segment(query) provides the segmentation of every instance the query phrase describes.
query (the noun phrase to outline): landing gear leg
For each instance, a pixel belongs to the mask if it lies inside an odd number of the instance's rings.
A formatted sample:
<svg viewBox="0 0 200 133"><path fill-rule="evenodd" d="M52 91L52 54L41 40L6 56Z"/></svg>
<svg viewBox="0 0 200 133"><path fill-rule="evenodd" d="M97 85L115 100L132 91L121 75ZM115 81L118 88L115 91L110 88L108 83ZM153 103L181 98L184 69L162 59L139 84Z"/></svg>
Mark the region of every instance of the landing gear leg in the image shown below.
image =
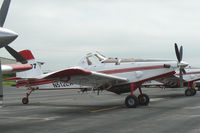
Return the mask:
<svg viewBox="0 0 200 133"><path fill-rule="evenodd" d="M147 106L148 105L150 100L148 95L143 93L142 92L141 87L139 87L140 95L138 97L139 104L142 105Z"/></svg>
<svg viewBox="0 0 200 133"><path fill-rule="evenodd" d="M129 108L136 108L138 105L138 100L136 96L134 94L134 84L131 84L131 95L127 96L125 100L125 105Z"/></svg>
<svg viewBox="0 0 200 133"><path fill-rule="evenodd" d="M23 98L22 101L23 104L28 104L29 102L29 97L33 90L34 92L34 89L31 89L30 92L26 93L26 97Z"/></svg>

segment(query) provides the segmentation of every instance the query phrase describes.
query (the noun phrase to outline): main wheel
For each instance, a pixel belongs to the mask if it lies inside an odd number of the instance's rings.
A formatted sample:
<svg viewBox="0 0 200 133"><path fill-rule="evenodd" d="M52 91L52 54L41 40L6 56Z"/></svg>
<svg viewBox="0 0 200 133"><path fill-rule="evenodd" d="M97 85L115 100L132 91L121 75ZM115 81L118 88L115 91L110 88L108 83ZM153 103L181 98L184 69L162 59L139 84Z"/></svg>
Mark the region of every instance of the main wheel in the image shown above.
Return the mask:
<svg viewBox="0 0 200 133"><path fill-rule="evenodd" d="M186 89L185 91L185 95L188 96L192 96L193 92L192 89Z"/></svg>
<svg viewBox="0 0 200 133"><path fill-rule="evenodd" d="M190 89L192 90L192 96L196 95L196 89L192 88L194 89Z"/></svg>
<svg viewBox="0 0 200 133"><path fill-rule="evenodd" d="M147 106L148 105L150 100L148 95L146 94L141 94L143 95L139 95L138 98L139 104L142 105Z"/></svg>
<svg viewBox="0 0 200 133"><path fill-rule="evenodd" d="M129 108L136 108L138 104L138 100L136 96L134 95L130 95L126 97L125 101L125 105Z"/></svg>
<svg viewBox="0 0 200 133"><path fill-rule="evenodd" d="M28 104L29 103L29 99L25 97L22 99L22 103L24 104Z"/></svg>

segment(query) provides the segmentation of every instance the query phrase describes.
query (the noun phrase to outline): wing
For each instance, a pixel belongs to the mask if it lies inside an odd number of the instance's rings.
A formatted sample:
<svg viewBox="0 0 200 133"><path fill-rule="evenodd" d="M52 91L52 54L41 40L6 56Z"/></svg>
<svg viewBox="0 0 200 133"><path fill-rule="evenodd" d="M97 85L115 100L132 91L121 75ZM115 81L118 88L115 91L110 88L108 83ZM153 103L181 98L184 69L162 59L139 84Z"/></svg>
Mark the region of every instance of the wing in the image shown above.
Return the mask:
<svg viewBox="0 0 200 133"><path fill-rule="evenodd" d="M115 76L101 73L96 72L92 71L88 71L83 69L77 68L70 68L72 69L67 69L55 72L49 74L44 77L43 78L43 79L57 81L62 81L71 83L79 85L88 86L99 87L105 85L105 86L114 85L124 82L125 82L129 81L125 78Z"/></svg>
<svg viewBox="0 0 200 133"><path fill-rule="evenodd" d="M29 64L9 64L7 65L1 65L2 69L2 73L4 74L17 72L24 71L31 69L32 69L32 66Z"/></svg>
<svg viewBox="0 0 200 133"><path fill-rule="evenodd" d="M156 81L158 81L165 84L166 85L173 87L176 87L177 86L179 81L180 81L179 74L174 74L176 75L172 75L168 77L156 79ZM193 82L199 80L200 80L200 71L195 71L197 72L188 72L185 74L183 74L183 81L186 82Z"/></svg>
<svg viewBox="0 0 200 133"><path fill-rule="evenodd" d="M189 72L184 75L183 76L184 80L187 82L193 82L199 80L200 80L200 71L196 72Z"/></svg>
<svg viewBox="0 0 200 133"><path fill-rule="evenodd" d="M176 87L178 84L180 80L178 76L172 75L167 77L156 79L156 81L160 82L167 86L174 87Z"/></svg>

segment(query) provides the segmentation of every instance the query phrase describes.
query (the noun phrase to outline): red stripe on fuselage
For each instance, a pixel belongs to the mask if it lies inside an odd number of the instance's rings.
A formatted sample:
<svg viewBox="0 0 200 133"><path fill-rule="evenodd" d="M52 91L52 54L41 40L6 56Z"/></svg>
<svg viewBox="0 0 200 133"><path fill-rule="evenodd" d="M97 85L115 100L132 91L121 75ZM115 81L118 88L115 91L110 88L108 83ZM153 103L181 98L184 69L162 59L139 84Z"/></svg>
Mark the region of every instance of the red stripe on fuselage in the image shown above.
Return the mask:
<svg viewBox="0 0 200 133"><path fill-rule="evenodd" d="M149 66L141 67L127 68L119 69L109 70L99 71L97 72L108 74L122 73L135 71L148 70L159 69L164 68L164 65L159 65L157 66Z"/></svg>

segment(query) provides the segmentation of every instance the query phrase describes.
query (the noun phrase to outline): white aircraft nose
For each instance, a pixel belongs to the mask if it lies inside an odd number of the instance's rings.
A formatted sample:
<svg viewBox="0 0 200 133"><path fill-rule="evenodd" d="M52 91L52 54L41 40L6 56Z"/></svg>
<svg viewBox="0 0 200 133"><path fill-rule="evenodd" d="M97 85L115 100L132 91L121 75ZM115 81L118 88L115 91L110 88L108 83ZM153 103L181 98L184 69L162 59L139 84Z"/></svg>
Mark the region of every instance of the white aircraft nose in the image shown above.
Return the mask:
<svg viewBox="0 0 200 133"><path fill-rule="evenodd" d="M15 32L8 29L2 28L0 28L0 48L4 47L11 43L13 41L18 37L18 34Z"/></svg>

